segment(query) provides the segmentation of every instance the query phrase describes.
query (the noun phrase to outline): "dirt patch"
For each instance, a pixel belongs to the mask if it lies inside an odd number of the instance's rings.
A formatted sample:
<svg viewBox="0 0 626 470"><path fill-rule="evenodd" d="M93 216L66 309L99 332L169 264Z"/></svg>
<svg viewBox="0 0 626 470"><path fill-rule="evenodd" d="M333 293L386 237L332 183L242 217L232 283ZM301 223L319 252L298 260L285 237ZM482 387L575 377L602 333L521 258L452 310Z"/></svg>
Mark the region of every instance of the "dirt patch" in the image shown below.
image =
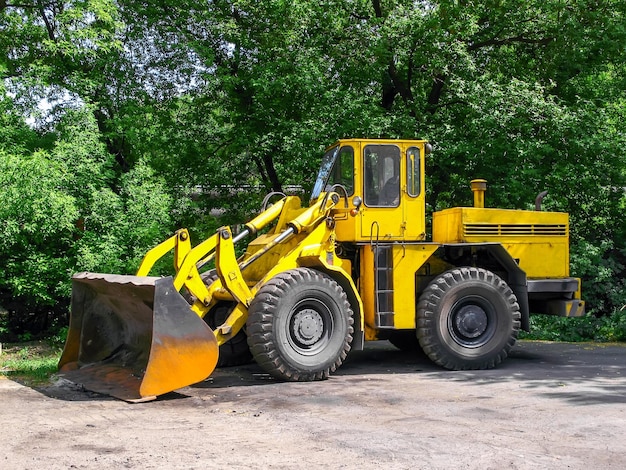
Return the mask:
<svg viewBox="0 0 626 470"><path fill-rule="evenodd" d="M8 379L0 379L3 426L0 463L5 468L35 469L46 468L287 468L300 469L321 468L449 469L622 468L626 447L626 348L619 346L580 345L520 342L502 367L487 371L453 372L441 370L422 357L400 352L385 342L376 342L353 354L342 368L327 381L312 383L280 383L270 378L255 365L217 370L209 380L166 395L153 402L134 405L83 390L80 386L59 379L42 389L27 388Z"/></svg>
<svg viewBox="0 0 626 470"><path fill-rule="evenodd" d="M54 355L59 353L59 347L51 345L48 341L40 341L32 341L16 343L0 343L0 359L5 359L16 355L21 351L28 350L29 354L34 357L36 356L40 357Z"/></svg>

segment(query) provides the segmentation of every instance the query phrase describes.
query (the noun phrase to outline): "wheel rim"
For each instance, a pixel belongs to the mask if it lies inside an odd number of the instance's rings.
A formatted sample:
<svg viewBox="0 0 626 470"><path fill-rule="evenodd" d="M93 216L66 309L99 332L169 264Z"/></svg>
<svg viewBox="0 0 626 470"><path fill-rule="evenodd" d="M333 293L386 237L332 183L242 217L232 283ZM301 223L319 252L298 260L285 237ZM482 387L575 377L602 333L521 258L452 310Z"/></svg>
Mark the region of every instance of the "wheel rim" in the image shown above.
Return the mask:
<svg viewBox="0 0 626 470"><path fill-rule="evenodd" d="M308 356L317 354L322 349L329 343L332 336L333 326L332 314L328 307L318 299L310 298L306 298L296 304L290 313L288 320L288 340L293 349L300 354Z"/></svg>
<svg viewBox="0 0 626 470"><path fill-rule="evenodd" d="M487 343L493 336L496 329L497 315L495 308L488 300L480 296L466 296L454 304L448 317L448 331L453 340L464 347L473 348L477 348Z"/></svg>

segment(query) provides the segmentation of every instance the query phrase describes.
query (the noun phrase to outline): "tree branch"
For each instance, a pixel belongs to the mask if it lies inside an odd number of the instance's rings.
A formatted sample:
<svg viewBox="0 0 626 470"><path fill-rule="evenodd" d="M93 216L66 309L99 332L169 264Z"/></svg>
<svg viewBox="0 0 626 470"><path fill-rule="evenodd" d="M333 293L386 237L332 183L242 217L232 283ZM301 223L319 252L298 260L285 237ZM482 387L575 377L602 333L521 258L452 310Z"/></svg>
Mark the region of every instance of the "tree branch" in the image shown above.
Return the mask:
<svg viewBox="0 0 626 470"><path fill-rule="evenodd" d="M488 40L476 43L470 44L469 43L468 50L473 51L484 47L495 46L509 45L510 44L519 43L541 45L546 45L554 41L556 39L553 37L540 38L538 39L528 38L522 35L512 37L503 39L497 39L493 38Z"/></svg>
<svg viewBox="0 0 626 470"><path fill-rule="evenodd" d="M47 29L49 37L52 41L56 42L56 37L54 33L54 29L50 23L47 16L45 12L44 5L40 0L38 0L37 3L39 11Z"/></svg>
<svg viewBox="0 0 626 470"><path fill-rule="evenodd" d="M382 9L381 5L380 0L372 0L372 4L375 14L377 18L382 18L383 16Z"/></svg>
<svg viewBox="0 0 626 470"><path fill-rule="evenodd" d="M433 82L427 103L427 108L426 108L429 113L434 114L436 109L440 107L439 104L443 88L444 88L447 77L441 73L434 77Z"/></svg>

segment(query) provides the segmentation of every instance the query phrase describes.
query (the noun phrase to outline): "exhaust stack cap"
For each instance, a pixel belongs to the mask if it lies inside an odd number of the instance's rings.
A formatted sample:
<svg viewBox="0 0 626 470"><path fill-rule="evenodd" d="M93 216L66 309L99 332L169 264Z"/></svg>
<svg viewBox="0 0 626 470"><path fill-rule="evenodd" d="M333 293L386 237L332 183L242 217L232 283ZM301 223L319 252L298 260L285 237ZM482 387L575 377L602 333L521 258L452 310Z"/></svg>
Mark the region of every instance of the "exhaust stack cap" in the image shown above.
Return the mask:
<svg viewBox="0 0 626 470"><path fill-rule="evenodd" d="M479 208L485 208L485 194L487 187L487 180L483 179L475 179L471 181L471 189L474 195L474 207Z"/></svg>

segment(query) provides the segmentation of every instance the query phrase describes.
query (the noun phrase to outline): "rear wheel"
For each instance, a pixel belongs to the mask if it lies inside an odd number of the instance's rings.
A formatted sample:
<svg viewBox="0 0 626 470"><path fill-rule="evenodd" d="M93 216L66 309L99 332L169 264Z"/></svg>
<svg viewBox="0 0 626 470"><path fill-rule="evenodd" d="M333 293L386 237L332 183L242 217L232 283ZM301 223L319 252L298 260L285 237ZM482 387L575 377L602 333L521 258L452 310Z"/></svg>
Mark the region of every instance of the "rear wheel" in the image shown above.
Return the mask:
<svg viewBox="0 0 626 470"><path fill-rule="evenodd" d="M433 280L425 290L419 299L417 313L417 336L424 352L436 363L448 369L456 370L471 369L486 369L494 367L507 357L508 353L515 343L520 327L520 310L516 297L510 288L499 276L485 269L464 267L446 272Z"/></svg>
<svg viewBox="0 0 626 470"><path fill-rule="evenodd" d="M259 365L272 375L280 379L294 381L324 380L342 364L350 349L353 331L353 313L344 290L329 276L308 268L298 268L277 275L260 288L249 308L247 324L248 343L253 356Z"/></svg>

